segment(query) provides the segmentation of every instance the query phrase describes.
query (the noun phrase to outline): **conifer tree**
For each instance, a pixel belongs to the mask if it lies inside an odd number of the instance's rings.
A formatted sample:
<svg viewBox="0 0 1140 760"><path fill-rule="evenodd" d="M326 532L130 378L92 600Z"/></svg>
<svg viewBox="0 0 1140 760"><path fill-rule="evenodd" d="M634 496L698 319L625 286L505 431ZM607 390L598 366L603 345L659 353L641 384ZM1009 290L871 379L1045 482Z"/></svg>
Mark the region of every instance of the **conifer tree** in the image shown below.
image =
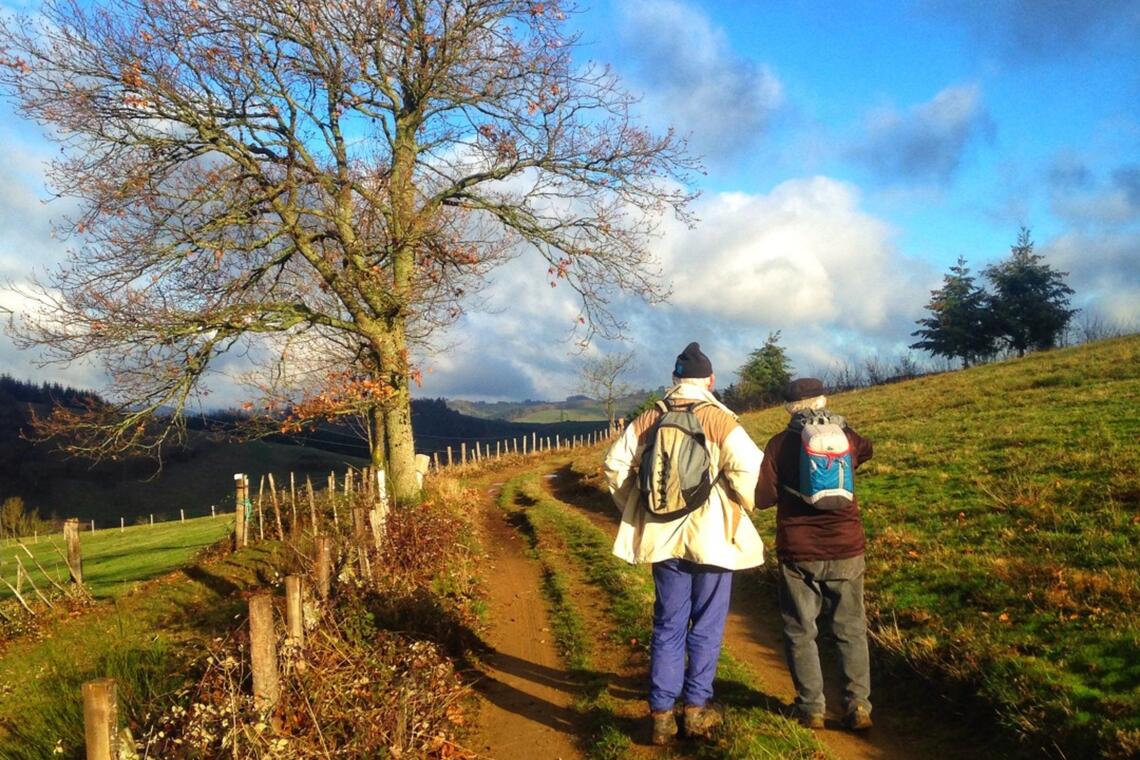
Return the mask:
<svg viewBox="0 0 1140 760"><path fill-rule="evenodd" d="M931 291L931 299L926 308L931 315L916 321L920 328L911 334L919 339L909 347L927 351L933 355L960 359L966 368L994 353L994 339L989 309L989 298L983 289L976 285L964 258L960 256L957 262L944 277L942 289Z"/></svg>
<svg viewBox="0 0 1140 760"><path fill-rule="evenodd" d="M783 391L791 378L792 366L784 348L779 345L780 331L769 334L763 346L752 351L747 362L738 370L739 382L730 388L731 400L737 408L751 408L767 405L780 400Z"/></svg>
<svg viewBox="0 0 1140 760"><path fill-rule="evenodd" d="M1022 227L1008 259L986 268L983 273L993 286L991 309L996 336L1020 356L1030 349L1048 349L1056 346L1060 337L1078 310L1069 308L1070 298L1074 292L1063 280L1069 273L1057 271L1044 262L1043 257L1034 253L1029 229Z"/></svg>

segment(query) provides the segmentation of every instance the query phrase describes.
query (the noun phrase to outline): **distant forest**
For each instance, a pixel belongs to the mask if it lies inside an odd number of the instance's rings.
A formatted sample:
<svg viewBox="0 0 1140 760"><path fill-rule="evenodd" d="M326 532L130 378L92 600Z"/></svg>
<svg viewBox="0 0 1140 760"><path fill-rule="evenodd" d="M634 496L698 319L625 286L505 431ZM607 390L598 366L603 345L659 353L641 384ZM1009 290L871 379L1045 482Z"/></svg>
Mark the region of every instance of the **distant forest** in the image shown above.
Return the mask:
<svg viewBox="0 0 1140 760"><path fill-rule="evenodd" d="M76 406L104 401L95 393L50 382L40 383L22 381L3 373L0 377L0 500L12 495L31 500L57 481L78 481L101 484L147 479L155 473L155 461L142 458L99 463L63 456L52 443L36 443L28 438L33 413L47 414L53 404ZM417 452L445 456L449 446L457 460L462 444L471 449L477 444L494 448L496 441L506 442L536 435L540 438L584 436L605 426L598 422L520 423L471 417L450 408L444 398L412 400L412 416ZM194 459L213 442L243 437L237 434L249 417L242 411L226 410L186 416L191 436L187 446L168 449L164 454L164 467L174 467ZM265 441L319 449L344 457L367 458L367 446L350 425L323 423L310 430L288 435L276 433L261 436Z"/></svg>

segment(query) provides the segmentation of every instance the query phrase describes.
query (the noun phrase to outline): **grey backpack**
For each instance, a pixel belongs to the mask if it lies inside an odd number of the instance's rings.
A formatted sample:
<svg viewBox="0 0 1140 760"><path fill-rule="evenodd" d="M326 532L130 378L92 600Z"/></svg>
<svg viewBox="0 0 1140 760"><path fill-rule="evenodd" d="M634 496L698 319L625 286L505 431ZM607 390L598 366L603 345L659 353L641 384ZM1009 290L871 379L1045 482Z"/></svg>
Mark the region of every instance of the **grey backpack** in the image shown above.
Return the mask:
<svg viewBox="0 0 1140 760"><path fill-rule="evenodd" d="M642 456L638 476L643 504L652 515L668 520L679 519L703 505L707 500L715 481L711 476L712 462L704 431L694 411L710 402L700 401L684 406L675 406L659 400L656 405L663 413L652 435L652 439Z"/></svg>

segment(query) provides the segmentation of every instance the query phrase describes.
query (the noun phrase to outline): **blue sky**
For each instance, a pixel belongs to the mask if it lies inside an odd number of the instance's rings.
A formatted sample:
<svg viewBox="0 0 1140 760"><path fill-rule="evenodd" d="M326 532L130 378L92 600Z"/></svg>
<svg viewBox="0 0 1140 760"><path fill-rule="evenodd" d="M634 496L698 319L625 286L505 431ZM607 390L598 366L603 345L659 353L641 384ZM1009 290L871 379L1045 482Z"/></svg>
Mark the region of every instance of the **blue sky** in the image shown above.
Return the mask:
<svg viewBox="0 0 1140 760"><path fill-rule="evenodd" d="M642 96L641 117L657 129L674 126L706 161L695 231L669 224L654 248L674 286L670 303L651 307L632 299L614 305L630 325L625 344L598 343L590 351L633 350L639 369L628 379L650 387L666 381L672 358L689 340L700 340L726 385L749 352L777 329L800 373L873 357L891 360L903 353L930 293L959 255L977 272L1006 255L1021 225L1030 226L1039 253L1069 276L1077 307L1116 325L1140 328L1140 1L1015 0L854 3L615 0L593 3L571 19L582 35L581 57L611 64L628 88ZM485 296L489 309L470 313L418 359L426 372L420 394L482 398L559 398L575 391L577 358L565 330L574 306L567 294L542 288L545 265L524 256L500 269ZM46 266L61 256L49 233L49 219L63 210L60 204L44 205L40 164L53 150L6 105L0 107L0 136L8 159L0 166L0 275L19 283L34 261ZM0 336L0 369L29 377L31 357ZM74 368L62 377L97 385L97 368ZM237 397L226 378L218 377L219 398Z"/></svg>

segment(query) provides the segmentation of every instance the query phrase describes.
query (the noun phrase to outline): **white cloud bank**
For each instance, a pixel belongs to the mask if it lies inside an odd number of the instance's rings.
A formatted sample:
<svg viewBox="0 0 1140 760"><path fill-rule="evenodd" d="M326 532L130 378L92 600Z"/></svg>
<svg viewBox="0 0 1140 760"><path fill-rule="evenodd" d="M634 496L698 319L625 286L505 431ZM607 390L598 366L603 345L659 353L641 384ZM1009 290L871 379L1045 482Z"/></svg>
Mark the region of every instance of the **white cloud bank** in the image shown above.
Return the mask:
<svg viewBox="0 0 1140 760"><path fill-rule="evenodd" d="M691 340L699 341L726 386L751 350L761 346L769 331L782 330L782 343L802 371L879 352L891 354L908 334L936 276L926 264L905 257L895 248L891 226L862 210L855 187L824 176L787 181L767 194L723 193L703 199L696 209L703 222L691 230L679 224L667 225L655 249L674 288L670 303L651 307L632 298L615 305L628 323L628 344L602 350L634 350L638 369L630 376L633 383L654 387L667 381L673 357ZM545 285L542 265L523 256L500 270L484 297L499 313L469 315L455 329L456 342L445 354L430 359L421 395L463 395L479 398L560 398L575 391L576 361L568 335L578 311L571 293ZM500 375L488 377L487 366L493 366Z"/></svg>

